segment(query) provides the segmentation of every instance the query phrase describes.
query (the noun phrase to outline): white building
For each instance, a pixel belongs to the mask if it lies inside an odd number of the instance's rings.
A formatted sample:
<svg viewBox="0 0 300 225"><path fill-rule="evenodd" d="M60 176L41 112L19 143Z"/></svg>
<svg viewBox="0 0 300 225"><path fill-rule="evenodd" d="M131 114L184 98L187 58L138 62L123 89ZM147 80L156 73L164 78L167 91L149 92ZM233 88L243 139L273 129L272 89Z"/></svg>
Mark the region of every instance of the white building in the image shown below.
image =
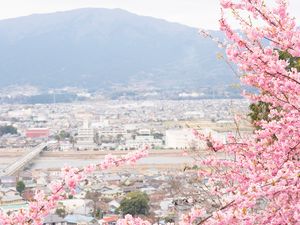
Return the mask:
<svg viewBox="0 0 300 225"><path fill-rule="evenodd" d="M191 147L192 145L195 141L195 137L193 134L192 129L169 129L171 130L166 130L165 142L166 148L183 149Z"/></svg>
<svg viewBox="0 0 300 225"><path fill-rule="evenodd" d="M126 142L125 146L128 148L133 148L135 149L140 148L144 146L148 146L154 148L159 148L163 147L163 143L161 139L155 139L154 136L150 135L139 135L134 138L136 139L132 139L126 140Z"/></svg>
<svg viewBox="0 0 300 225"><path fill-rule="evenodd" d="M139 135L150 135L151 133L150 129L140 129L138 132Z"/></svg>
<svg viewBox="0 0 300 225"><path fill-rule="evenodd" d="M104 128L100 130L99 131L99 136L110 136L114 137L120 135L125 136L127 133L125 129L121 127L111 127L107 128Z"/></svg>
<svg viewBox="0 0 300 225"><path fill-rule="evenodd" d="M82 128L78 129L78 135L76 139L76 147L81 150L93 149L97 146L96 145L94 141L94 129L90 128L88 121L85 121Z"/></svg>
<svg viewBox="0 0 300 225"><path fill-rule="evenodd" d="M198 148L202 148L206 147L206 142L197 138L193 133L193 129L169 129L171 130L166 130L166 148L183 149L194 147ZM197 132L204 134L202 135L213 138L215 140L220 141L225 144L226 139L225 135L208 128L201 130Z"/></svg>
<svg viewBox="0 0 300 225"><path fill-rule="evenodd" d="M66 212L69 214L75 214L88 215L93 212L93 202L92 200L84 199L65 199L67 200L62 200L58 202L58 208L65 208Z"/></svg>

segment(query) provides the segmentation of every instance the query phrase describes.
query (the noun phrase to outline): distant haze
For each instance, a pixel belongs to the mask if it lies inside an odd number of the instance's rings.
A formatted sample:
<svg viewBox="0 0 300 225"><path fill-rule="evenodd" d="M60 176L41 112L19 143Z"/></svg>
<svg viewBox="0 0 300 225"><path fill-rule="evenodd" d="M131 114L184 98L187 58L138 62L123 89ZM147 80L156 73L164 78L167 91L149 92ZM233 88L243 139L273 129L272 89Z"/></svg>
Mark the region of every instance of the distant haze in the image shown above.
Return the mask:
<svg viewBox="0 0 300 225"><path fill-rule="evenodd" d="M197 29L163 20L136 15L120 9L80 9L71 11L40 15L36 15L0 21L0 86L15 84L29 84L46 87L79 86L90 88L107 87L113 84L125 84L131 82L151 82L155 85L164 86L200 86L229 84L237 80L224 61L218 61L216 55L220 51L211 40L204 39L198 33ZM221 36L220 32L215 32L214 35Z"/></svg>
<svg viewBox="0 0 300 225"><path fill-rule="evenodd" d="M219 9L219 1L217 0L208 1L198 0L119 0L45 0L28 0L24 1L20 0L11 0L7 1L0 1L0 19L11 18L33 14L40 13L47 13L59 11L65 11L73 9L92 7L95 8L120 8L137 14L142 15L165 19L169 21L172 21L195 27L204 27L212 29L218 29Z"/></svg>
<svg viewBox="0 0 300 225"><path fill-rule="evenodd" d="M218 21L220 14L219 0L212 0L208 1L200 0L25 0L2 0L0 3L0 19L11 18L33 14L40 13L47 13L59 11L64 11L74 9L91 7L104 8L121 8L140 15L153 16L151 17L161 18L195 27L201 27L209 29L218 29ZM300 0L290 0L290 9L292 16L295 16L300 21ZM274 4L275 0L266 0L267 3Z"/></svg>

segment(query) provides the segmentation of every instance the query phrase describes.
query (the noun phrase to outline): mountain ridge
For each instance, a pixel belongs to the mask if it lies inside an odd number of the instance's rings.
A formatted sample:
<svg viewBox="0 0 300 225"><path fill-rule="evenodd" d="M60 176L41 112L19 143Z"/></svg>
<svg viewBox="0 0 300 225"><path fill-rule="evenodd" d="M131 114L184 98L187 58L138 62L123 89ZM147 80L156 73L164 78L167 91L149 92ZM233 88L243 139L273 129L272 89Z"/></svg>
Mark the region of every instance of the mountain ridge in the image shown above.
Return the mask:
<svg viewBox="0 0 300 225"><path fill-rule="evenodd" d="M180 85L192 86L215 85L226 85L235 81L225 63L216 60L216 55L219 50L211 40L204 39L198 33L198 29L180 24L146 16L140 16L121 9L85 8L67 11L43 14L36 14L17 18L0 20L0 78L0 86L16 84L27 84L45 87L80 86L89 88L106 87L116 83L122 83L148 81L159 86ZM215 35L221 37L221 33L214 31Z"/></svg>

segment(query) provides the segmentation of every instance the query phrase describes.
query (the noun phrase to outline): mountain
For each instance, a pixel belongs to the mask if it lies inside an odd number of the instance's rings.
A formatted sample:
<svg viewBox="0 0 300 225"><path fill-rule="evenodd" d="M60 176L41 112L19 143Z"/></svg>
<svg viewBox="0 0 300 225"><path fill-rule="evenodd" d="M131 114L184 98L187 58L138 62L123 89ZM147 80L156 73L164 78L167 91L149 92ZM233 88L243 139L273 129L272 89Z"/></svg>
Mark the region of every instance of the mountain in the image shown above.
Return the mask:
<svg viewBox="0 0 300 225"><path fill-rule="evenodd" d="M197 29L183 25L149 17L136 15L120 9L85 8L76 10L46 14L39 14L0 21L0 86L27 84L45 87L51 87L76 86L88 88L99 88L108 87L113 84L125 84L139 82L149 82L162 87L175 86L216 86L229 84L237 80L224 61L216 60L216 54L220 51L211 40L202 38L198 33ZM213 32L217 37L222 35L218 32Z"/></svg>

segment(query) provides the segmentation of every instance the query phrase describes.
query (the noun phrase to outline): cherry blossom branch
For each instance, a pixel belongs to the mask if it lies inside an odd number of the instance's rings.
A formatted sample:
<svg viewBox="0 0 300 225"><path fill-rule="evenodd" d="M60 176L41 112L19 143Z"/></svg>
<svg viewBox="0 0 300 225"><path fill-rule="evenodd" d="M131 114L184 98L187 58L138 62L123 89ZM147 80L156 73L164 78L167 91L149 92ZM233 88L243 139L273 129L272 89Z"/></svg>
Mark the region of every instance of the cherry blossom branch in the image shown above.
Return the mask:
<svg viewBox="0 0 300 225"><path fill-rule="evenodd" d="M100 163L96 165L91 164L81 169L68 167L64 167L62 170L62 180L59 184L57 181L49 185L52 192L50 196L46 197L43 191L37 191L34 197L34 201L31 202L29 206L29 210L27 211L22 210L17 213L14 213L10 215L0 214L0 225L11 225L22 224L27 225L32 224L36 225L39 224L43 217L47 215L51 209L55 207L57 201L61 200L66 198L66 194L65 190L69 189L73 193L75 192L75 188L81 181L85 179L87 175L93 173L97 168L101 170L105 170L114 167L118 167L125 164L129 164L133 165L140 159L148 155L148 148L138 151L129 153L125 156L117 157L110 155L105 156L105 159Z"/></svg>

